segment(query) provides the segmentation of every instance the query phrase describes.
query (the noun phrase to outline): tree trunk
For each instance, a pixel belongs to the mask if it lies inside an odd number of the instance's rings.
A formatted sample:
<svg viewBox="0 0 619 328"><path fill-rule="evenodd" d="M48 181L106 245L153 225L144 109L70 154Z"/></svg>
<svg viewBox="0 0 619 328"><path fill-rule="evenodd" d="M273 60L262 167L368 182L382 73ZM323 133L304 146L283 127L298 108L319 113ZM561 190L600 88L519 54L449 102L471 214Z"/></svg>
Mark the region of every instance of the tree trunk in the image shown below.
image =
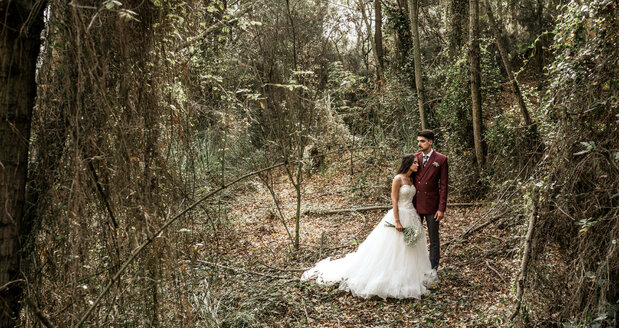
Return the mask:
<svg viewBox="0 0 619 328"><path fill-rule="evenodd" d="M423 129L427 129L427 118L426 120L424 105L425 101L424 97L423 80L422 81L423 73L421 63L420 45L419 38L418 9L418 0L408 0L408 4L410 13L409 15L411 23L411 28L413 43L414 61L415 77L415 81L417 93L419 111L421 127Z"/></svg>
<svg viewBox="0 0 619 328"><path fill-rule="evenodd" d="M537 0L537 9L536 13L537 19L537 36L538 38L535 43L535 49L536 63L537 73L541 76L543 76L544 59L543 52L542 43L543 39L543 16L544 2L541 0Z"/></svg>
<svg viewBox="0 0 619 328"><path fill-rule="evenodd" d="M302 185L302 175L303 165L301 161L297 165L296 179L295 188L296 203L295 220L295 232L294 247L298 252L300 245L300 227L301 211Z"/></svg>
<svg viewBox="0 0 619 328"><path fill-rule="evenodd" d="M485 0L486 8L489 20L491 25L490 29L494 32L496 42L501 58L509 79L512 85L514 93L517 99L526 126L531 126L532 122L521 92L517 81L514 76L509 63L509 53L504 41L503 26L496 21L490 4L488 0Z"/></svg>
<svg viewBox="0 0 619 328"><path fill-rule="evenodd" d="M292 55L294 71L298 70L297 69L297 60L296 39L296 34L294 21L291 10L289 0L286 0L286 4L287 16L288 17L292 33L291 32L292 40L292 44L293 48L292 51Z"/></svg>
<svg viewBox="0 0 619 328"><path fill-rule="evenodd" d="M403 22L404 23L401 28L397 28L394 34L395 42L396 46L393 50L393 67L397 67L399 71L406 66L409 52L412 47L411 40L413 39L409 36L410 32L410 27ZM397 13L398 19L403 19L407 22L410 22L409 16L408 1L406 0L397 0L398 11Z"/></svg>
<svg viewBox="0 0 619 328"><path fill-rule="evenodd" d="M43 27L43 4L32 1L3 1L0 9L3 19L0 40L0 95L1 99L0 114L0 200L0 223L0 327L13 327L20 308L20 299L22 288L20 283L19 238L19 228L24 212L25 189L26 183L31 119L36 93L36 84L35 79L36 63L40 47L40 33Z"/></svg>
<svg viewBox="0 0 619 328"><path fill-rule="evenodd" d="M382 9L380 0L374 0L375 24L375 32L374 36L375 44L375 48L377 63L377 79L381 85L384 78L384 60L383 47L382 24Z"/></svg>
<svg viewBox="0 0 619 328"><path fill-rule="evenodd" d="M450 0L450 13L451 15L449 23L449 56L452 60L457 57L461 49L464 44L466 27L467 19L466 21L467 13L467 0Z"/></svg>
<svg viewBox="0 0 619 328"><path fill-rule="evenodd" d="M377 45L376 39L371 32L371 26L370 21L366 13L365 7L365 3L360 0L358 4L367 30L371 45L375 61L376 61L378 80L381 81L381 77L385 75L383 74L381 63L380 65L381 60L379 56L379 51ZM382 51L382 32L381 34L381 53Z"/></svg>
<svg viewBox="0 0 619 328"><path fill-rule="evenodd" d="M479 170L482 171L485 164L485 158L483 142L483 131L481 97L480 59L479 38L479 15L478 11L479 7L478 0L469 0L470 20L469 26L470 30L469 36L470 40L470 56L471 85L472 107L473 129L476 158Z"/></svg>

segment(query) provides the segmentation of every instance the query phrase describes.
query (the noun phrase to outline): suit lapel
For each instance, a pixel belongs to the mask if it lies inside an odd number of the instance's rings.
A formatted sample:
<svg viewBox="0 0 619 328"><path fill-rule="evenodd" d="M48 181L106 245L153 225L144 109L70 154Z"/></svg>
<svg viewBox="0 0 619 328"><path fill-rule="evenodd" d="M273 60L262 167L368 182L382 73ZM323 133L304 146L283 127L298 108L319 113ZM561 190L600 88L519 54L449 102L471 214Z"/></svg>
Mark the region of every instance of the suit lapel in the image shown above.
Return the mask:
<svg viewBox="0 0 619 328"><path fill-rule="evenodd" d="M431 155L428 160L426 167L427 168L429 169L431 166L433 162L434 164L436 153L436 151L433 151Z"/></svg>
<svg viewBox="0 0 619 328"><path fill-rule="evenodd" d="M418 162L420 163L419 168L420 166L420 170L418 173L418 180L422 179L426 173L427 172L432 168L432 163L434 163L436 156L436 151L433 151L429 158L427 163L425 167L423 165L423 157L422 152L419 153L418 158Z"/></svg>
<svg viewBox="0 0 619 328"><path fill-rule="evenodd" d="M417 179L420 181L422 179L426 172L429 168L426 164L425 168L423 165L423 154L421 151L418 156L419 170ZM430 163L429 160L430 160L429 158L428 163ZM432 154L431 158L434 154Z"/></svg>

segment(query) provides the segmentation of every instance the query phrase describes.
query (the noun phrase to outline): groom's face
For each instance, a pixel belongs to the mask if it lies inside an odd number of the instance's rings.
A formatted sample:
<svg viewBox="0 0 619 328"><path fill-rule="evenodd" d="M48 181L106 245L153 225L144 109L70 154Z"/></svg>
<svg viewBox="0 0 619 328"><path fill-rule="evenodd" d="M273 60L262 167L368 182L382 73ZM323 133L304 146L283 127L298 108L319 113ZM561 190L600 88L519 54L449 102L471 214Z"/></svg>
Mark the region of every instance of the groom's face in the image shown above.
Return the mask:
<svg viewBox="0 0 619 328"><path fill-rule="evenodd" d="M421 136L417 136L419 152L420 151L424 152L428 152L432 147L433 141Z"/></svg>

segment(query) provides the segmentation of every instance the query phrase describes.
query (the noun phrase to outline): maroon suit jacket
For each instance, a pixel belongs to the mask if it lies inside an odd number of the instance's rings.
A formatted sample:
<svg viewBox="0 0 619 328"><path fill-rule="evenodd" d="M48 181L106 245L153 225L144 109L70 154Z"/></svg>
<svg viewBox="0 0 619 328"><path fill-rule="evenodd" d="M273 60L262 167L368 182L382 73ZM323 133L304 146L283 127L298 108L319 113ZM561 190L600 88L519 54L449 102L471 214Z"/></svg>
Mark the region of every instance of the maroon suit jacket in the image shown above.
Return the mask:
<svg viewBox="0 0 619 328"><path fill-rule="evenodd" d="M446 156L434 150L425 167L423 165L422 152L416 153L419 164L419 168L414 179L414 184L417 191L414 201L418 214L434 214L438 210L445 212L446 208L448 191L448 160Z"/></svg>

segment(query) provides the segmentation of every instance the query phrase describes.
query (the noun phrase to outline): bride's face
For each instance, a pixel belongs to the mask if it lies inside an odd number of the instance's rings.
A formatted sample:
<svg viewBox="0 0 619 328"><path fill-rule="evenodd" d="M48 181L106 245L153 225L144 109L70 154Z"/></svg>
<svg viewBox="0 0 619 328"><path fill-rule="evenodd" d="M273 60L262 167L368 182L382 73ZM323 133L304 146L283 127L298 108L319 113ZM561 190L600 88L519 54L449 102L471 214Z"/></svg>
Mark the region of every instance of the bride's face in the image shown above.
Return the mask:
<svg viewBox="0 0 619 328"><path fill-rule="evenodd" d="M410 172L417 172L418 170L419 165L418 162L417 158L415 158L413 163L411 165L409 169Z"/></svg>

